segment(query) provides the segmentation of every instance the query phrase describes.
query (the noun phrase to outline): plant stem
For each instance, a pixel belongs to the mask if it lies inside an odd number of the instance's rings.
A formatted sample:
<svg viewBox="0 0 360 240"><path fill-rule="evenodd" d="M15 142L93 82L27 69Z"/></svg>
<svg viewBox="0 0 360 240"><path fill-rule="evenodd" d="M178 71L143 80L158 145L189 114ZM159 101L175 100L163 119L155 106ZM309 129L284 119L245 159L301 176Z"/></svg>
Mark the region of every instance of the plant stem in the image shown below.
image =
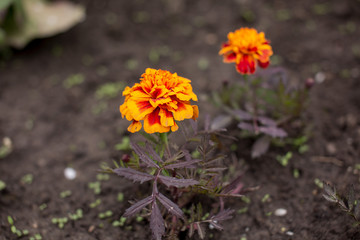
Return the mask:
<svg viewBox="0 0 360 240"><path fill-rule="evenodd" d="M252 116L253 114L253 125L255 133L256 134L260 133L259 132L257 120L257 106L256 91L256 87L252 86L247 74L244 74L243 77L244 77L246 90L248 92L250 92L251 96L250 96L253 109Z"/></svg>
<svg viewBox="0 0 360 240"><path fill-rule="evenodd" d="M168 141L168 134L166 131L165 133L161 133L159 134L161 142L162 145L163 143L163 146L165 149L167 156L168 157L172 156L171 155L171 154Z"/></svg>

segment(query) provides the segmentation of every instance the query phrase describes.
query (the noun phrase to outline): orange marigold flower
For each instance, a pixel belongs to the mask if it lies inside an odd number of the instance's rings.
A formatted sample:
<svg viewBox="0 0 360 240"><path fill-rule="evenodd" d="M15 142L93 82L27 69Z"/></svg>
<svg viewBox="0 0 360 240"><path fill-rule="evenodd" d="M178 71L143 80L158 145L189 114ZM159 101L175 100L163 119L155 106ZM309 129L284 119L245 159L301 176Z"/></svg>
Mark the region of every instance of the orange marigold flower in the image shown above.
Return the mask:
<svg viewBox="0 0 360 240"><path fill-rule="evenodd" d="M262 32L258 33L255 29L249 28L241 28L233 32L228 33L228 42L224 43L221 50L219 52L220 55L224 55L224 62L235 62L237 71L242 74L254 74L257 65L265 69L269 64L270 57L273 53L272 48L269 44L269 41L265 38L265 34Z"/></svg>
<svg viewBox="0 0 360 240"><path fill-rule="evenodd" d="M190 100L197 101L197 96L193 93L191 84L189 79L178 76L177 73L172 74L169 71L147 68L144 74L142 74L140 83L137 83L131 88L127 86L123 92L123 96L125 96L125 102L119 107L123 118L125 118L133 123L128 127L128 131L133 133L139 131L142 126L141 122L143 119L145 132L149 133L153 133L157 132L161 133L170 131L177 131L178 127L175 121L180 121L191 118L195 120L198 116L199 112L198 107L190 104Z"/></svg>

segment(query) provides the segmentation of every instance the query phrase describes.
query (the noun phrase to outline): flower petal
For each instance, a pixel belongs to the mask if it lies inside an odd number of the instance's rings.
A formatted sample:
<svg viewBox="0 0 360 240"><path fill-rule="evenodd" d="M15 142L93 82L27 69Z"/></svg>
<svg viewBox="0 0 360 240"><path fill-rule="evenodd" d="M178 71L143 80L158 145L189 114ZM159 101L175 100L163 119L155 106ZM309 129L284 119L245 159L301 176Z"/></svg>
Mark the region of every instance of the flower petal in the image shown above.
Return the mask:
<svg viewBox="0 0 360 240"><path fill-rule="evenodd" d="M161 108L159 112L160 120L161 125L165 127L173 126L175 123L173 115L173 113L165 109Z"/></svg>
<svg viewBox="0 0 360 240"><path fill-rule="evenodd" d="M193 115L192 119L195 120L198 118L199 114L199 110L197 105L192 105L193 111Z"/></svg>
<svg viewBox="0 0 360 240"><path fill-rule="evenodd" d="M194 109L192 107L189 102L178 102L177 106L179 107L177 109L172 111L174 116L174 119L177 121L181 121L185 119L189 119L193 117L194 113L193 114Z"/></svg>
<svg viewBox="0 0 360 240"><path fill-rule="evenodd" d="M248 55L244 55L240 60L240 61L236 66L237 71L241 73L242 74L254 73L255 71L255 62L253 57Z"/></svg>
<svg viewBox="0 0 360 240"><path fill-rule="evenodd" d="M135 99L130 99L129 98L127 107L131 110L132 116L134 119L138 121L143 120L146 115L154 111L155 108L150 104L148 100L144 101L139 101Z"/></svg>
<svg viewBox="0 0 360 240"><path fill-rule="evenodd" d="M119 109L122 115L122 118L124 118L124 115L128 121L132 121L133 119L132 115L131 114L131 110L130 112L127 106L127 101L125 101L124 104L120 105Z"/></svg>
<svg viewBox="0 0 360 240"><path fill-rule="evenodd" d="M130 126L129 126L127 130L132 133L138 132L141 128L142 126L141 122L137 121L134 120Z"/></svg>
<svg viewBox="0 0 360 240"><path fill-rule="evenodd" d="M159 133L168 132L170 129L170 127L165 127L161 125L159 113L160 109L156 107L155 111L154 111L147 115L146 116L144 120L144 131L150 134L152 133L159 132Z"/></svg>
<svg viewBox="0 0 360 240"><path fill-rule="evenodd" d="M235 62L236 60L236 54L233 52L230 53L226 55L224 55L224 57L223 61L227 63L231 62Z"/></svg>
<svg viewBox="0 0 360 240"><path fill-rule="evenodd" d="M263 68L267 68L269 66L270 62L269 61L265 62L258 61L258 65Z"/></svg>
<svg viewBox="0 0 360 240"><path fill-rule="evenodd" d="M171 131L175 132L176 131L177 131L179 127L176 123L172 126L171 127Z"/></svg>

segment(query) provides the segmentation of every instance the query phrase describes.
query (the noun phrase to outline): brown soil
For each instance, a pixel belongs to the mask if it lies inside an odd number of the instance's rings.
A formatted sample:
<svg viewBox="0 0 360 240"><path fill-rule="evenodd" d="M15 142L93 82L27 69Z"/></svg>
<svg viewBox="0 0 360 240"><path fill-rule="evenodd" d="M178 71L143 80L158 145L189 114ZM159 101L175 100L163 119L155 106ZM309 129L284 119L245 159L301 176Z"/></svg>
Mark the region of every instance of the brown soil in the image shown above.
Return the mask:
<svg viewBox="0 0 360 240"><path fill-rule="evenodd" d="M127 200L142 197L147 188L114 176L102 182L101 193L97 196L87 184L95 181L101 161L112 165L112 159L119 159L123 153L113 149L127 133L126 129L129 123L121 118L118 107L123 100L120 96L106 101L107 107L97 115L93 113L104 105L95 96L96 89L106 83L123 81L132 86L147 67L166 69L193 80L194 91L200 96L200 111L210 113L213 118L219 111L210 102L209 92L218 88L223 80L236 81L239 77L232 64L223 64L217 53L228 32L243 26L255 27L265 32L282 66L288 69L292 78L299 81L314 76L319 72L325 74L325 81L311 89L310 104L304 115L307 126L311 130L310 151L305 154L295 154L286 168L276 162L276 155L295 150L290 148L271 148L269 153L259 159L251 160L249 142L240 140L238 158L245 159L247 170L242 179L247 186L260 186L260 189L247 195L251 200L250 204L237 200L230 200L227 205L237 210L248 206L248 211L226 222L224 231L220 233L210 229L214 239L238 240L243 236L250 240L271 239L324 239L360 239L360 229L352 226L353 220L323 198L319 187L314 182L316 178L335 184L341 193L351 184L359 191L359 174L353 167L360 162L360 84L359 77L360 47L359 42L360 4L357 0L331 1L240 0L235 1L200 0L196 1L167 0L147 1L143 0L125 1L110 1L80 0L87 8L87 20L66 33L47 39L34 41L22 51L14 51L11 59L1 61L0 77L0 137L9 137L15 146L11 154L0 160L0 177L8 186L0 195L0 240L17 238L11 231L6 216L13 216L16 228L29 230L31 236L39 232L44 239L102 239L150 239L150 232L146 221L130 223L132 229L113 227L111 223L120 217L128 206ZM76 221L69 221L62 230L50 221L53 217L64 217L79 208L83 209L84 217ZM82 84L68 89L63 86L64 79L79 72L86 77ZM71 181L64 178L64 170L68 165L77 170L77 178ZM149 53L154 49L164 49L157 62L149 58ZM283 207L288 212L282 218L269 213ZM254 21L246 22L242 16L249 10L255 15ZM104 220L97 215L111 209L113 216ZM20 180L27 174L32 174L33 180L30 185ZM101 204L93 209L88 206L97 199L101 199ZM119 192L126 194L122 204L116 199ZM71 189L70 197L61 198L60 193ZM293 169L301 171L298 179L293 177ZM266 202L261 201L267 193L270 197ZM42 210L38 208L45 203L47 207Z"/></svg>

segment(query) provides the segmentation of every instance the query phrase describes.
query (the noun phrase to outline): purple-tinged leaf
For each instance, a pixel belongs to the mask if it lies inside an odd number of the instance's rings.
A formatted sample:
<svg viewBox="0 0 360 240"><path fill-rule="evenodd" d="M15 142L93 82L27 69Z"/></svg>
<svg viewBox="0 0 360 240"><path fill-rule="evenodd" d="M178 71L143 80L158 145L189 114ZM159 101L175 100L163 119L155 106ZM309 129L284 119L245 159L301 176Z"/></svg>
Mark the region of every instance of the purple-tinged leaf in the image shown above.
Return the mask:
<svg viewBox="0 0 360 240"><path fill-rule="evenodd" d="M131 145L132 148L142 161L149 167L154 167L159 169L159 167L149 156L145 154L144 150L138 145L137 144L132 142Z"/></svg>
<svg viewBox="0 0 360 240"><path fill-rule="evenodd" d="M154 200L153 196L149 196L137 202L133 205L127 209L126 210L123 216L125 217L129 217L134 215L136 214L148 205L154 201Z"/></svg>
<svg viewBox="0 0 360 240"><path fill-rule="evenodd" d="M254 127L253 125L245 122L241 122L237 125L238 127L238 128L252 132L255 132Z"/></svg>
<svg viewBox="0 0 360 240"><path fill-rule="evenodd" d="M164 162L159 155L149 143L146 143L146 149L148 153L152 156L153 156L153 157L155 161L162 162L162 163Z"/></svg>
<svg viewBox="0 0 360 240"><path fill-rule="evenodd" d="M339 200L333 198L332 196L324 194L321 195L328 201L334 203L335 203Z"/></svg>
<svg viewBox="0 0 360 240"><path fill-rule="evenodd" d="M327 194L332 197L336 197L336 191L335 187L333 188L328 184L325 182L323 182L323 186L324 190L326 193Z"/></svg>
<svg viewBox="0 0 360 240"><path fill-rule="evenodd" d="M232 113L237 119L242 120L251 120L253 118L251 114L245 111L241 110L236 110L232 111Z"/></svg>
<svg viewBox="0 0 360 240"><path fill-rule="evenodd" d="M187 168L193 168L194 166L193 164L197 163L203 160L197 159L193 159L193 160L181 162L180 163L176 163L165 166L165 169L169 169L174 170L172 169Z"/></svg>
<svg viewBox="0 0 360 240"><path fill-rule="evenodd" d="M275 128L277 124L275 120L274 122L274 120L267 117L262 116L258 116L260 117L257 117L257 120L262 124L268 126L275 126Z"/></svg>
<svg viewBox="0 0 360 240"><path fill-rule="evenodd" d="M199 222L195 222L197 223L193 223L195 224L195 228L197 231L199 235L200 239L204 239L205 237L205 233L206 235L205 229L201 226Z"/></svg>
<svg viewBox="0 0 360 240"><path fill-rule="evenodd" d="M232 181L226 186L223 189L221 193L224 194L237 194L242 191L244 185L241 180L242 180L242 175L240 175Z"/></svg>
<svg viewBox="0 0 360 240"><path fill-rule="evenodd" d="M150 219L150 227L152 231L154 239L157 240L161 240L162 236L165 232L165 227L163 218L159 208L155 200L152 204L152 209Z"/></svg>
<svg viewBox="0 0 360 240"><path fill-rule="evenodd" d="M178 205L177 205L165 196L163 194L159 193L157 196L157 198L164 207L171 213L179 218L184 218L184 215L182 211L179 207Z"/></svg>
<svg viewBox="0 0 360 240"><path fill-rule="evenodd" d="M191 153L190 155L189 151L185 150L183 150L184 156L186 160L187 161L191 161L192 160Z"/></svg>
<svg viewBox="0 0 360 240"><path fill-rule="evenodd" d="M338 203L342 209L342 210L347 211L348 211L348 209L343 200L339 199L337 199L338 201Z"/></svg>
<svg viewBox="0 0 360 240"><path fill-rule="evenodd" d="M223 229L223 228L216 220L212 221L214 220L210 220L210 224L209 228L216 228L218 230L222 231Z"/></svg>
<svg viewBox="0 0 360 240"><path fill-rule="evenodd" d="M226 155L219 155L215 157L210 159L206 162L204 164L205 166L210 165L217 163L221 161L227 157Z"/></svg>
<svg viewBox="0 0 360 240"><path fill-rule="evenodd" d="M210 128L212 130L218 130L223 129L229 126L233 119L232 116L228 115L218 115L212 122Z"/></svg>
<svg viewBox="0 0 360 240"><path fill-rule="evenodd" d="M185 152L181 150L182 151L180 151L176 153L164 162L169 163L170 163L178 160L184 157L185 153Z"/></svg>
<svg viewBox="0 0 360 240"><path fill-rule="evenodd" d="M270 137L265 135L265 136L258 138L252 146L251 152L251 156L252 158L256 158L261 156L267 152L269 148L270 144Z"/></svg>
<svg viewBox="0 0 360 240"><path fill-rule="evenodd" d="M121 176L134 181L135 182L139 182L141 183L154 179L154 176L147 173L145 173L129 168L116 168L118 169L114 169L113 172L120 176Z"/></svg>
<svg viewBox="0 0 360 240"><path fill-rule="evenodd" d="M283 129L276 127L259 127L259 131L266 134L271 136L274 137L278 137L282 138L287 136L287 134Z"/></svg>
<svg viewBox="0 0 360 240"><path fill-rule="evenodd" d="M160 179L162 183L168 187L169 187L173 186L178 188L187 187L189 186L198 184L199 182L195 180L191 179L178 179L178 178L163 176L161 174L158 178Z"/></svg>
<svg viewBox="0 0 360 240"><path fill-rule="evenodd" d="M219 172L223 171L227 169L226 167L216 167L212 168L208 168L204 170L207 172Z"/></svg>
<svg viewBox="0 0 360 240"><path fill-rule="evenodd" d="M219 212L219 213L215 215L210 218L211 220L216 221L218 222L227 220L232 218L233 217L232 215L235 211L232 209L226 209Z"/></svg>

